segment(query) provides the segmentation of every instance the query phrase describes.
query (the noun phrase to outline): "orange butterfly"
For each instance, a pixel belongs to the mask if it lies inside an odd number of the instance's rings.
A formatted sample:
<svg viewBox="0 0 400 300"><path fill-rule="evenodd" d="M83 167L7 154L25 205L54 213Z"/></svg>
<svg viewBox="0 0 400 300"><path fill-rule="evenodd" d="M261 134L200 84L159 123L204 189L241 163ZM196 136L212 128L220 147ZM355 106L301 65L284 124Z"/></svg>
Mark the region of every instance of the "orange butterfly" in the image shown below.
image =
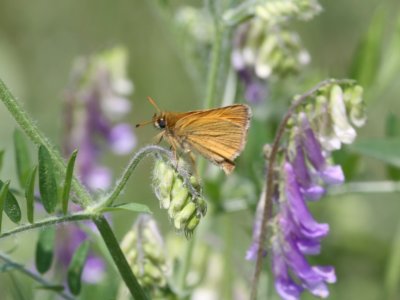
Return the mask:
<svg viewBox="0 0 400 300"><path fill-rule="evenodd" d="M136 127L142 126L151 123L161 131L157 136L158 142L164 138L171 146L176 157L176 149L181 149L186 153L197 152L213 163L221 167L226 174L230 174L235 168L234 160L242 151L245 145L251 116L251 110L247 105L239 104L232 105L220 108L192 111L184 113L174 112L167 112L161 111L153 99L148 97L149 102L155 107L157 111L152 118L152 120L136 125Z"/></svg>

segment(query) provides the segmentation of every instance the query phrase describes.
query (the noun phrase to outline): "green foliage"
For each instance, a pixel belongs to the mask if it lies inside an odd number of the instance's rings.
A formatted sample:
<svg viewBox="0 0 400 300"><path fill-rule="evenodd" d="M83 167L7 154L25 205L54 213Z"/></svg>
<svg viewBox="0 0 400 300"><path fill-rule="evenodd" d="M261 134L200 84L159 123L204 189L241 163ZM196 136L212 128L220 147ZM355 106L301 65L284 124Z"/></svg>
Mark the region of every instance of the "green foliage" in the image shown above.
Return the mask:
<svg viewBox="0 0 400 300"><path fill-rule="evenodd" d="M118 206L104 207L105 208L101 209L101 212L116 212L123 211L139 213L147 213L151 214L152 213L149 207L145 205L138 203L123 203L125 204L116 205Z"/></svg>
<svg viewBox="0 0 400 300"><path fill-rule="evenodd" d="M390 165L396 167L400 167L400 138L378 138L374 139L361 139L349 147L350 150L360 154L372 157Z"/></svg>
<svg viewBox="0 0 400 300"><path fill-rule="evenodd" d="M4 183L0 190L0 231L1 233L2 221L2 217L4 204L6 200L7 194L8 194L9 184L11 182L7 182L5 185Z"/></svg>
<svg viewBox="0 0 400 300"><path fill-rule="evenodd" d="M354 57L350 72L350 78L356 79L362 86L368 86L373 83L380 67L383 39L384 23L386 19L387 11L382 9L377 9L368 29L360 43Z"/></svg>
<svg viewBox="0 0 400 300"><path fill-rule="evenodd" d="M15 197L12 192L8 189L7 190L9 191L7 191L3 209L12 222L17 223L19 223L21 219L21 210L17 201ZM4 184L0 179L0 190L4 185Z"/></svg>
<svg viewBox="0 0 400 300"><path fill-rule="evenodd" d="M35 194L34 196L35 190L35 182L37 169L36 165L30 172L30 173L26 182L25 190L25 194L27 206L27 218L30 223L34 223L34 208Z"/></svg>
<svg viewBox="0 0 400 300"><path fill-rule="evenodd" d="M14 139L15 155L16 161L17 171L19 182L21 187L24 187L31 170L31 163L30 159L29 150L24 136L22 132L18 130L14 130Z"/></svg>
<svg viewBox="0 0 400 300"><path fill-rule="evenodd" d="M77 249L74 254L71 260L70 264L68 268L67 279L68 286L72 294L77 295L81 292L81 277L82 273L86 260L89 250L89 241L84 241Z"/></svg>
<svg viewBox="0 0 400 300"><path fill-rule="evenodd" d="M392 113L387 117L386 122L386 136L389 138L400 138L400 123L397 116ZM388 177L393 180L400 180L400 168L391 166L387 166L386 170L387 170Z"/></svg>
<svg viewBox="0 0 400 300"><path fill-rule="evenodd" d="M5 151L4 150L0 150L0 171L2 169L4 156Z"/></svg>
<svg viewBox="0 0 400 300"><path fill-rule="evenodd" d="M36 269L42 274L47 272L50 268L52 264L53 258L54 247L55 239L55 227L47 227L40 232L36 248Z"/></svg>
<svg viewBox="0 0 400 300"><path fill-rule="evenodd" d="M68 162L67 167L65 179L63 188L62 197L62 210L64 214L67 214L69 197L70 196L70 192L72 180L74 167L78 151L74 150Z"/></svg>
<svg viewBox="0 0 400 300"><path fill-rule="evenodd" d="M48 213L53 213L58 203L58 199L57 184L55 176L55 171L53 163L50 154L46 148L42 144L39 148L39 186L41 197L42 202L45 209Z"/></svg>

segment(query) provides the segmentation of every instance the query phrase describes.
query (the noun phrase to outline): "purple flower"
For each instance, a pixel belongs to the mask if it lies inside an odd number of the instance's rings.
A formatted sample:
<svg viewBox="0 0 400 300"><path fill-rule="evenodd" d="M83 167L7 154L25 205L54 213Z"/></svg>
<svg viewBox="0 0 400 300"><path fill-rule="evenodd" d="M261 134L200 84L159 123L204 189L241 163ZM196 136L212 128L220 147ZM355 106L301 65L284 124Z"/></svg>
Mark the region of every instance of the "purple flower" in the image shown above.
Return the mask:
<svg viewBox="0 0 400 300"><path fill-rule="evenodd" d="M79 177L89 190L108 189L112 180L111 171L100 163L104 151L107 147L114 153L118 155L128 154L136 145L136 139L130 125L126 123L119 123L120 119L126 115L131 110L131 102L126 98L131 92L134 85L125 77L126 61L126 54L120 47L96 56L78 60L72 74L72 84L69 89L65 112L66 134L64 138L64 152L67 157L75 148L79 149L76 165L76 169Z"/></svg>
<svg viewBox="0 0 400 300"><path fill-rule="evenodd" d="M325 298L330 294L326 283L332 283L336 280L333 267L310 266L304 255L315 255L320 253L320 240L327 235L330 227L326 224L320 224L315 221L307 208L305 200L299 186L294 169L290 163L286 162L283 167L283 173L284 179L281 198L280 212L275 217L277 227L274 231L275 233L272 239L272 250L271 256L276 289L279 295L285 300L294 299L300 299L301 293L305 290L310 291L313 295Z"/></svg>
<svg viewBox="0 0 400 300"><path fill-rule="evenodd" d="M344 182L344 175L342 170L340 166L332 166L328 165L323 153L321 146L315 135L305 114L301 113L299 117L301 124L301 132L302 144L305 150L308 159L312 165L319 174L321 178L325 183L330 184L340 184Z"/></svg>

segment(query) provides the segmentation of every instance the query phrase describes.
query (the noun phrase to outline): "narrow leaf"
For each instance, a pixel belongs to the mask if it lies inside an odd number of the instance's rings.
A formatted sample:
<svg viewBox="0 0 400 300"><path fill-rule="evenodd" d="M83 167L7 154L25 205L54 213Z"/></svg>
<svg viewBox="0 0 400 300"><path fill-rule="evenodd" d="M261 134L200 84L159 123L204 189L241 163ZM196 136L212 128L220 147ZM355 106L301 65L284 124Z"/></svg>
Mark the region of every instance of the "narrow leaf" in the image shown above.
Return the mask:
<svg viewBox="0 0 400 300"><path fill-rule="evenodd" d="M145 205L137 203L125 203L127 204L122 204L117 206L107 207L104 208L100 211L105 212L111 212L126 211L140 213L147 213L151 214L152 213L149 207Z"/></svg>
<svg viewBox="0 0 400 300"><path fill-rule="evenodd" d="M77 295L80 293L81 287L81 277L84 266L89 249L89 242L86 240L78 247L73 256L70 264L68 268L67 276L67 280L68 286L72 294Z"/></svg>
<svg viewBox="0 0 400 300"><path fill-rule="evenodd" d="M54 168L52 160L48 151L42 144L39 148L39 188L43 205L45 209L48 213L54 212L56 206L58 201L57 202L58 194L57 189L57 185Z"/></svg>
<svg viewBox="0 0 400 300"><path fill-rule="evenodd" d="M375 13L367 32L365 34L354 56L353 62L350 74L350 77L355 79L364 86L368 86L372 84L378 72L380 65L382 46L384 23L386 20L385 10L381 8L378 8Z"/></svg>
<svg viewBox="0 0 400 300"><path fill-rule="evenodd" d="M45 290L53 291L59 293L64 291L64 286L62 285L39 285L41 286L37 286L36 289Z"/></svg>
<svg viewBox="0 0 400 300"><path fill-rule="evenodd" d="M48 227L41 231L40 230L39 238L37 243L36 252L36 267L39 272L43 274L49 270L51 266L53 258L53 253L55 237L55 227Z"/></svg>
<svg viewBox="0 0 400 300"><path fill-rule="evenodd" d="M5 151L4 150L0 150L0 171L2 168L3 164L3 160Z"/></svg>
<svg viewBox="0 0 400 300"><path fill-rule="evenodd" d="M35 180L36 176L37 166L35 166L30 173L26 183L25 190L25 194L27 206L27 218L30 223L34 223L34 202L35 198L34 194Z"/></svg>
<svg viewBox="0 0 400 300"><path fill-rule="evenodd" d="M369 139L359 140L349 147L350 150L364 155L369 156L382 161L388 164L393 166L400 167L400 138L381 138L377 139Z"/></svg>
<svg viewBox="0 0 400 300"><path fill-rule="evenodd" d="M19 223L21 219L21 210L17 201L10 189L7 189L7 193L4 204L3 205L3 209L11 221L15 223ZM4 184L0 179L0 190L4 185Z"/></svg>
<svg viewBox="0 0 400 300"><path fill-rule="evenodd" d="M10 182L8 181L7 183L3 184L0 190L0 231L1 233L2 224L2 220L3 210L6 199L8 192Z"/></svg>
<svg viewBox="0 0 400 300"><path fill-rule="evenodd" d="M68 162L67 167L64 185L62 195L62 209L64 214L67 214L68 208L68 204L72 179L75 162L77 155L77 150L74 150Z"/></svg>
<svg viewBox="0 0 400 300"><path fill-rule="evenodd" d="M21 187L24 187L26 183L27 178L29 175L30 170L31 166L31 162L29 153L29 149L27 145L26 140L22 132L18 130L14 130L14 140L15 154L17 170L18 177L20 184Z"/></svg>
<svg viewBox="0 0 400 300"><path fill-rule="evenodd" d="M400 138L400 123L397 118L395 114L391 113L390 113L386 119L386 125L385 132L387 137L392 138ZM386 170L387 172L388 177L393 180L400 180L400 168L391 166L387 166Z"/></svg>

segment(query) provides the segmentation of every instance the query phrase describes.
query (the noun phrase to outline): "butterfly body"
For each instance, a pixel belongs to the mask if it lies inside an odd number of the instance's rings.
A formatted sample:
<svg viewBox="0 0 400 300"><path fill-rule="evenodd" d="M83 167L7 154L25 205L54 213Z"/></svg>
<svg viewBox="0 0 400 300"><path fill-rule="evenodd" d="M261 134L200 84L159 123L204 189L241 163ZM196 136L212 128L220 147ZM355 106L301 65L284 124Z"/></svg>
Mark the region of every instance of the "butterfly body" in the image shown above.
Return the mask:
<svg viewBox="0 0 400 300"><path fill-rule="evenodd" d="M177 149L181 149L185 152L194 152L198 153L223 169L226 174L230 174L235 167L234 160L242 151L246 142L251 114L250 108L246 105L240 104L236 104L224 107L204 110L199 110L187 112L164 112L160 111L154 115L151 121L157 129L161 130L158 136L159 140L164 139L168 142L176 153ZM155 101L150 98L149 101L153 103Z"/></svg>

